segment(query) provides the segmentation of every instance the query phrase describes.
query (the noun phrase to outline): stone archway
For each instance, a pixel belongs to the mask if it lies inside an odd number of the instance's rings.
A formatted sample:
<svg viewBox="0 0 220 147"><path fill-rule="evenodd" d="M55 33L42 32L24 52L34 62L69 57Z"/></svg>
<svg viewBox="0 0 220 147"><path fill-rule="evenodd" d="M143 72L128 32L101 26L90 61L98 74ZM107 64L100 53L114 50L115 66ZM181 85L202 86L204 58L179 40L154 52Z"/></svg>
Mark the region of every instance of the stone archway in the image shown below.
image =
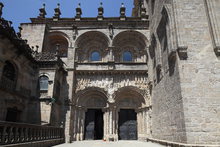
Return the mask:
<svg viewBox="0 0 220 147"><path fill-rule="evenodd" d="M108 53L107 49L109 45L110 39L109 41L108 35L107 37L104 33L97 31L89 31L80 35L77 39L75 43L76 53L76 59L79 63L88 62L92 62L91 58L93 52L98 52L100 56L100 60L98 61L103 61L103 62L107 61L107 57Z"/></svg>
<svg viewBox="0 0 220 147"><path fill-rule="evenodd" d="M123 31L117 34L114 38L112 44L114 47L113 53L114 55L114 60L117 62L124 62L123 55L125 52L129 52L130 53L132 58L131 59L132 62L145 62L148 60L147 49L149 42L145 35L137 31L133 31L127 30L128 31Z"/></svg>
<svg viewBox="0 0 220 147"><path fill-rule="evenodd" d="M94 88L88 88L84 90L77 93L77 99L76 104L73 110L72 109L73 115L73 123L72 121L73 129L72 140L76 140L80 141L81 140L90 140L103 139L104 135L104 129L105 123L103 119L104 115L104 110L108 105L107 98L104 91L103 92L100 88L96 88L92 87Z"/></svg>
<svg viewBox="0 0 220 147"><path fill-rule="evenodd" d="M147 129L150 125L147 119L148 115L148 107L146 107L145 97L141 94L139 89L138 88L130 87L124 87L115 92L115 103L116 109L114 113L115 113L115 134L117 135L118 139L127 140L136 140L134 139L142 140L146 139L147 135Z"/></svg>
<svg viewBox="0 0 220 147"><path fill-rule="evenodd" d="M136 87L129 86L123 87L118 89L113 95L113 101L109 101L110 98L106 91L100 88L96 87L90 87L83 90L77 92L76 96L76 100L72 109L72 124L73 132L71 133L72 137L72 140L76 140L78 141L86 139L93 139L91 140L99 139L103 139L109 141L116 141L120 138L118 129L119 123L119 116L121 112L127 115L129 113L133 115L137 124L137 128L136 130L137 134L135 139L142 140L146 139L147 136L149 136L150 124L150 119L149 106L146 101L147 101L145 93L140 89ZM92 117L86 117L86 115L92 116L93 115L95 116L96 112L98 115L102 115L101 118L103 121L103 132L102 137L98 137L94 136L94 132L92 132L95 127L93 123L90 127L89 130L86 128L92 119L93 122L96 118ZM90 134L86 136L86 131L90 131Z"/></svg>

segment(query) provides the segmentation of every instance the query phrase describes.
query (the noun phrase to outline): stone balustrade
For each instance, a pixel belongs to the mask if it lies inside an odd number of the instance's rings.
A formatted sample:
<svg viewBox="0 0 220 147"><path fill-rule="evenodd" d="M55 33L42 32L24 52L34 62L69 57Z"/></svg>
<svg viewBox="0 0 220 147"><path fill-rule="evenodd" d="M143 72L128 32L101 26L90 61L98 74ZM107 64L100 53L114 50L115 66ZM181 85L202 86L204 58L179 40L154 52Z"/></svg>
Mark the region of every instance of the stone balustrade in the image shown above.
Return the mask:
<svg viewBox="0 0 220 147"><path fill-rule="evenodd" d="M23 123L5 122L0 121L0 145L17 144L38 142L38 141L42 143L42 141L45 141L58 139L59 141L57 142L56 140L56 144L60 144L64 142L64 130L65 129L56 127L48 126L44 126L28 124Z"/></svg>

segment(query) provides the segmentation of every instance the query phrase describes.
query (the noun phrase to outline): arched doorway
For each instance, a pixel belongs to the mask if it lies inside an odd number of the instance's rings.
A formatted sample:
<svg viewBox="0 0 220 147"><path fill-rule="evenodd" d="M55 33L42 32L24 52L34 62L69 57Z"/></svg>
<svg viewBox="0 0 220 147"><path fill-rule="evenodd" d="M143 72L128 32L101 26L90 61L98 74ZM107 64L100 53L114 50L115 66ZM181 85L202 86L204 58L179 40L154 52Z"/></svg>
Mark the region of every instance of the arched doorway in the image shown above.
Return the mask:
<svg viewBox="0 0 220 147"><path fill-rule="evenodd" d="M104 135L104 123L103 116L104 112L103 111L104 109L107 105L107 99L106 95L102 92L98 90L94 89L89 89L91 90L84 90L83 92L79 92L78 97L77 105L75 111L76 118L74 126L75 135L75 139L73 140L98 140L103 139Z"/></svg>
<svg viewBox="0 0 220 147"><path fill-rule="evenodd" d="M102 109L88 109L85 115L85 128L84 139L87 140L98 140L103 139L103 129L104 131L103 124L103 114Z"/></svg>
<svg viewBox="0 0 220 147"><path fill-rule="evenodd" d="M134 109L120 109L119 113L118 128L118 134L119 140L137 140L137 114Z"/></svg>
<svg viewBox="0 0 220 147"><path fill-rule="evenodd" d="M119 89L116 94L116 105L118 113L116 113L117 115L117 124L116 128L119 140L136 140L140 138L142 133L144 133L144 130L143 130L145 123L144 125L144 120L141 116L145 106L145 100L143 96L135 89L131 87L125 87L120 89Z"/></svg>

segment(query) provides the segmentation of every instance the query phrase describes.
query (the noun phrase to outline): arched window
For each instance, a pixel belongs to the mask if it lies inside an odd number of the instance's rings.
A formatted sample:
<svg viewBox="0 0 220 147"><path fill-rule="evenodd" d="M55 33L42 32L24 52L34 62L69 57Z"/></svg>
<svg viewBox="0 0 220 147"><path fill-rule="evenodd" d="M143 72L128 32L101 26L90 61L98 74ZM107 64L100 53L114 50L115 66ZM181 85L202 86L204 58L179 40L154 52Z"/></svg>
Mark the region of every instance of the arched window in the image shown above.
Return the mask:
<svg viewBox="0 0 220 147"><path fill-rule="evenodd" d="M42 91L47 92L48 90L49 78L46 76L44 75L39 78L40 91Z"/></svg>
<svg viewBox="0 0 220 147"><path fill-rule="evenodd" d="M91 58L90 56L91 61L100 61L101 57L100 58L100 53L96 51L95 51L91 53Z"/></svg>
<svg viewBox="0 0 220 147"><path fill-rule="evenodd" d="M5 65L3 69L3 78L7 78L7 79L15 82L16 80L16 70L12 63L11 63L7 61L6 60Z"/></svg>
<svg viewBox="0 0 220 147"><path fill-rule="evenodd" d="M68 52L68 48L69 44L67 38L62 34L64 33L58 32L52 32L54 33L49 33L47 37L46 36L46 40L43 48L43 52L57 53L60 57L67 57Z"/></svg>
<svg viewBox="0 0 220 147"><path fill-rule="evenodd" d="M123 61L127 61L125 62L129 61L132 61L132 56L131 52L127 51L126 50L123 54Z"/></svg>

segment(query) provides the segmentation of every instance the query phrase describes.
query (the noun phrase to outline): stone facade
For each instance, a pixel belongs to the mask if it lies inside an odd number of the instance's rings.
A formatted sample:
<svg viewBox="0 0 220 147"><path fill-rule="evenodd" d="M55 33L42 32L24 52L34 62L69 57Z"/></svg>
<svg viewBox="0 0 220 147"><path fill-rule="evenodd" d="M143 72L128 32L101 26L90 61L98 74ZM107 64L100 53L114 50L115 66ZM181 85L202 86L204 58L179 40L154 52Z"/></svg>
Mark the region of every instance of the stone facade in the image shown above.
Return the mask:
<svg viewBox="0 0 220 147"><path fill-rule="evenodd" d="M0 17L0 28L1 32L0 37L0 96L1 101L0 106L0 121L10 121L30 123L39 123L40 119L40 109L38 101L37 93L38 69L37 64L31 54L31 50L24 40L21 39L20 36L15 33L14 29L10 26L10 22L5 20ZM35 116L31 115L31 114L35 113Z"/></svg>
<svg viewBox="0 0 220 147"><path fill-rule="evenodd" d="M148 28L149 22L146 17L140 18L130 18L122 15L120 18L104 18L103 21L101 15L97 18L78 18L72 19L52 18L46 18L47 23L45 25L45 19L41 18L32 18L32 23L22 24L22 37L28 39L28 43L32 46L40 40L45 40L39 44L39 52L55 52L57 48L66 51L65 56L60 57L66 66L67 74L67 89L63 88L65 84L61 84L62 91L66 90L63 94L61 100L64 102L61 109L56 108L56 102L52 104L52 107L43 104L41 107L42 117L40 117L50 124L57 123L58 120L48 119L53 115L58 115L59 113L64 116L64 111L67 110L65 113L65 123L66 137L67 141L84 140L85 134L85 128L86 112L91 109L101 109L103 113L103 122L104 130L103 139L108 140L118 140L118 114L121 109L134 109L137 116L137 134L138 138L143 140L150 136L151 118L151 84L148 78L148 52L150 33ZM54 78L54 72L46 68L40 70L40 74L50 75L49 80ZM100 55L100 59L93 62L92 55L93 52L98 52ZM131 53L132 59L126 62L124 56L125 51ZM48 94L54 91L54 86L49 85ZM38 35L31 37L36 31ZM123 8L121 8L121 14L123 14Z"/></svg>
<svg viewBox="0 0 220 147"><path fill-rule="evenodd" d="M65 127L66 142L86 139L90 128L88 120L93 112L102 114L103 132L101 139L112 141L121 139L121 114L126 111L133 112L137 126L137 139L141 140L152 139L187 144L211 144L220 145L220 102L219 98L220 94L219 74L220 38L220 2L216 0L143 0L144 1L134 0L133 17L125 17L125 6L120 7L120 17L110 18L104 18L102 5L98 9L98 16L93 18L81 18L82 11L80 7L76 8L76 18L60 18L60 7L55 8L54 18L45 18L46 11L44 7L40 9L40 14L38 18L31 18L31 23L22 23L21 37L28 40L29 45L34 47L37 52L34 56L39 66L39 75L35 76L34 84L39 77L47 76L47 89L40 89L40 101L41 123L51 125ZM0 42L4 46L8 44Z"/></svg>
<svg viewBox="0 0 220 147"><path fill-rule="evenodd" d="M219 59L218 48L220 34L219 33L220 23L219 14L220 2L218 1L211 1L207 0L203 1L199 0L190 1L186 0L167 0L163 1L155 0L144 1L149 11L151 42L152 57L150 58L153 69L149 68L150 81L154 81L152 96L152 119L153 123L152 130L152 137L158 139L191 144L220 144L219 129L219 109L220 103L219 98L220 94L219 87L219 74L218 70L219 66Z"/></svg>

